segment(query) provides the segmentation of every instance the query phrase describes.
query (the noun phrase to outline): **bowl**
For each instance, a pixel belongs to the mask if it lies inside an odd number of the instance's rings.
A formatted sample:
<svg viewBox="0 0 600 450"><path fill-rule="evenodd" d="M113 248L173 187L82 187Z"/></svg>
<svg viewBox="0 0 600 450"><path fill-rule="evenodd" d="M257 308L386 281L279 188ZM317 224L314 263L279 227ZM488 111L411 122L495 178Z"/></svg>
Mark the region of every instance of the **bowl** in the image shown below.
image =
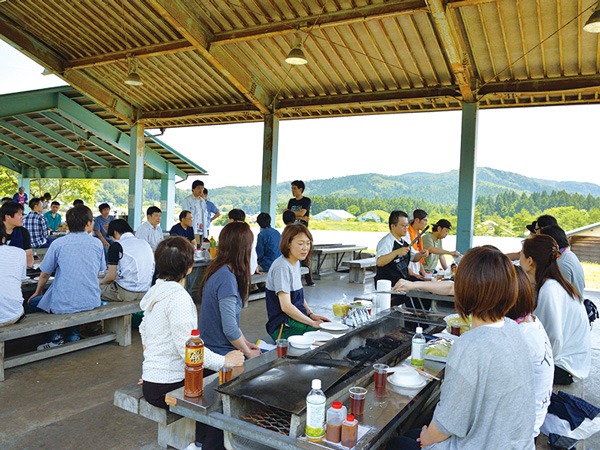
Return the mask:
<svg viewBox="0 0 600 450"><path fill-rule="evenodd" d="M308 349L313 344L314 340L314 338L302 336L303 335L296 335L294 336L290 336L288 339L288 343L294 347L296 348L303 349Z"/></svg>
<svg viewBox="0 0 600 450"><path fill-rule="evenodd" d="M423 386L427 383L426 379L417 372L417 369L402 366L394 368L395 372L388 376L388 380L393 384L397 386L414 388Z"/></svg>

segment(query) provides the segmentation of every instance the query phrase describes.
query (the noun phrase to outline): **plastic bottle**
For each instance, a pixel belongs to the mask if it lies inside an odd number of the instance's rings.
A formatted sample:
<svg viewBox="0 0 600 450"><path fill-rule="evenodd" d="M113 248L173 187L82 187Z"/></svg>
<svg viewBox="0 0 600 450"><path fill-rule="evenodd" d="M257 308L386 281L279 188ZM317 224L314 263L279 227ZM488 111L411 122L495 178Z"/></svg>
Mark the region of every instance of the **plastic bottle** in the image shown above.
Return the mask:
<svg viewBox="0 0 600 450"><path fill-rule="evenodd" d="M353 415L347 415L346 419L343 421L341 431L341 445L345 447L352 448L357 444L358 432L358 422Z"/></svg>
<svg viewBox="0 0 600 450"><path fill-rule="evenodd" d="M211 259L214 259L216 256L217 245L216 241L212 235L210 238L210 251Z"/></svg>
<svg viewBox="0 0 600 450"><path fill-rule="evenodd" d="M188 397L200 397L203 393L203 370L204 348L204 344L202 340L199 336L199 330L192 330L190 339L186 343L185 372L184 391L184 395Z"/></svg>
<svg viewBox="0 0 600 450"><path fill-rule="evenodd" d="M422 369L424 368L424 354L426 343L425 339L423 335L423 331L422 327L417 327L416 332L412 339L411 354L411 365L417 368Z"/></svg>
<svg viewBox="0 0 600 450"><path fill-rule="evenodd" d="M340 443L341 439L341 427L342 423L346 417L347 413L346 408L341 402L337 401L332 403L332 405L327 411L327 421L326 440L333 443Z"/></svg>
<svg viewBox="0 0 600 450"><path fill-rule="evenodd" d="M309 393L306 399L307 406L306 423L306 432L307 440L314 442L318 442L322 441L325 435L325 419L326 397L321 388L321 379L312 379L312 389Z"/></svg>

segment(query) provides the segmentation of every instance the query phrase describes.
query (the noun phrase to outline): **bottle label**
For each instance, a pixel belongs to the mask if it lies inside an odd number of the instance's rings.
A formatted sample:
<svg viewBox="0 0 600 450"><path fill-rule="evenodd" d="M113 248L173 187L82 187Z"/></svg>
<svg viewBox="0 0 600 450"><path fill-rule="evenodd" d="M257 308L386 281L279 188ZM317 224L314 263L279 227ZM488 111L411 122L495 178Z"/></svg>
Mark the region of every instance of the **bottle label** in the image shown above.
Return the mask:
<svg viewBox="0 0 600 450"><path fill-rule="evenodd" d="M310 439L321 439L325 434L324 424L325 420L325 402L313 403L307 400L306 431L306 436Z"/></svg>
<svg viewBox="0 0 600 450"><path fill-rule="evenodd" d="M411 365L418 367L424 367L424 360L425 348L426 344L424 339L422 340L413 340L411 350Z"/></svg>
<svg viewBox="0 0 600 450"><path fill-rule="evenodd" d="M193 366L199 366L203 364L204 354L204 347L198 348L186 348L186 353L185 364Z"/></svg>

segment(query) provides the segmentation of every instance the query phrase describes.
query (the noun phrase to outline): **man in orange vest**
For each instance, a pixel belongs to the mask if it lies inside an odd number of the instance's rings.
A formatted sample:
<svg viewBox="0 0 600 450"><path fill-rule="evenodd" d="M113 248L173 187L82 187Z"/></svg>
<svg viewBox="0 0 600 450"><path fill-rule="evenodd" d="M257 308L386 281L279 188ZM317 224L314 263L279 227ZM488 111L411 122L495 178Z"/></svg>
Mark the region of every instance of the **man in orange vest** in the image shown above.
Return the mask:
<svg viewBox="0 0 600 450"><path fill-rule="evenodd" d="M413 211L412 218L409 223L408 231L409 237L409 242L411 242L424 230L427 225L428 220L427 217L427 213L423 210L417 209ZM424 279L425 272L423 267L424 259L419 260L421 261L411 262L408 267L409 274L421 280ZM418 252L423 251L423 245L422 238L421 237L413 244L413 248Z"/></svg>

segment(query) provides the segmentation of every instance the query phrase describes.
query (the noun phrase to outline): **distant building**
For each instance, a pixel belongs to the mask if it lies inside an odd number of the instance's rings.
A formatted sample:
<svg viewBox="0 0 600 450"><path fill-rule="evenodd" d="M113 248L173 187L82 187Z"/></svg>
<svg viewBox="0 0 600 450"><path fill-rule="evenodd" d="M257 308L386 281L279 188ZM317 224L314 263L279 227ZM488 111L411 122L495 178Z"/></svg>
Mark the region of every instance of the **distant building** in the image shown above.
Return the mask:
<svg viewBox="0 0 600 450"><path fill-rule="evenodd" d="M585 262L600 263L600 222L566 232L566 234L570 241L572 251L576 254L580 261Z"/></svg>
<svg viewBox="0 0 600 450"><path fill-rule="evenodd" d="M338 221L342 221L355 218L355 216L351 214L344 210L327 209L327 210L313 216L313 220L325 220Z"/></svg>
<svg viewBox="0 0 600 450"><path fill-rule="evenodd" d="M373 222L381 223L387 221L389 217L389 213L385 213L384 211L370 211L368 212L363 214L358 217L357 220L361 222L368 222L366 221ZM387 215L388 217L385 216Z"/></svg>

